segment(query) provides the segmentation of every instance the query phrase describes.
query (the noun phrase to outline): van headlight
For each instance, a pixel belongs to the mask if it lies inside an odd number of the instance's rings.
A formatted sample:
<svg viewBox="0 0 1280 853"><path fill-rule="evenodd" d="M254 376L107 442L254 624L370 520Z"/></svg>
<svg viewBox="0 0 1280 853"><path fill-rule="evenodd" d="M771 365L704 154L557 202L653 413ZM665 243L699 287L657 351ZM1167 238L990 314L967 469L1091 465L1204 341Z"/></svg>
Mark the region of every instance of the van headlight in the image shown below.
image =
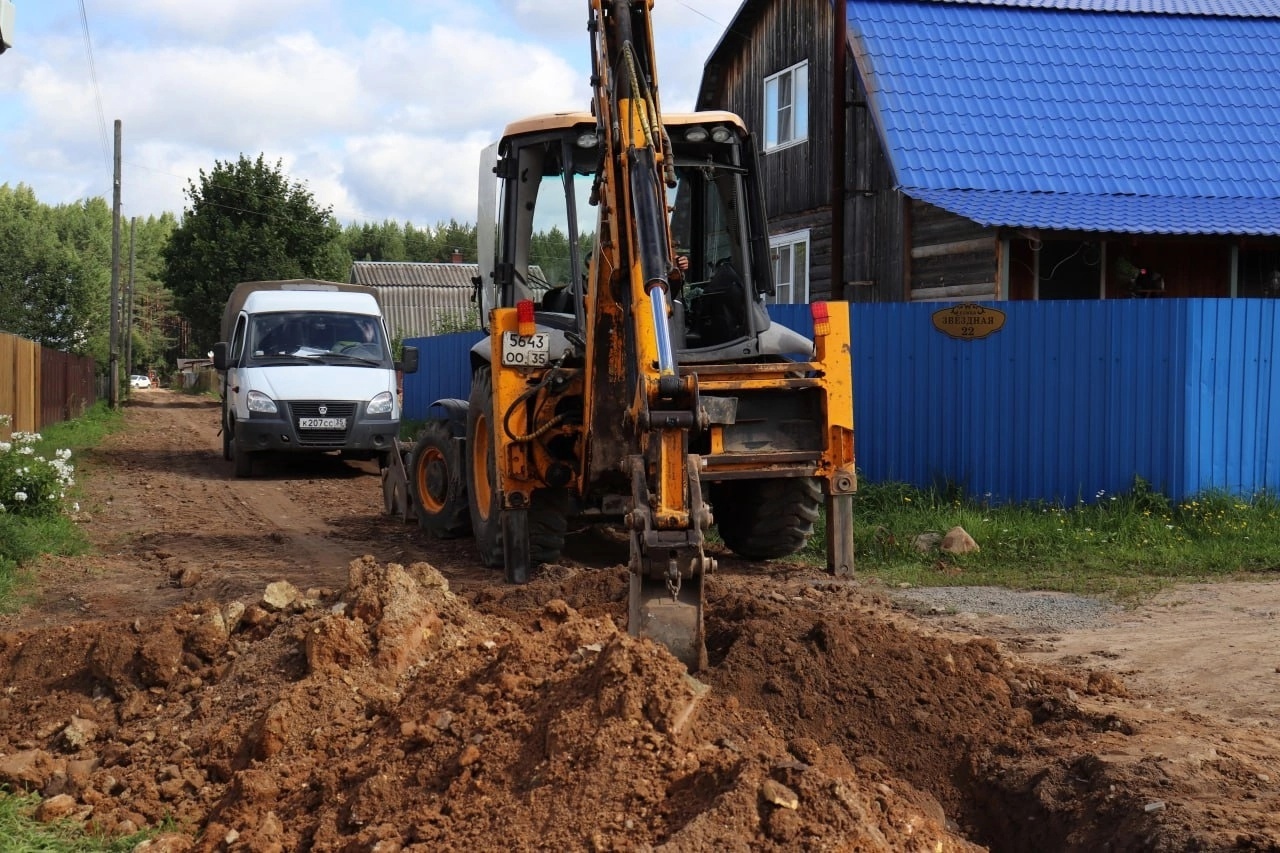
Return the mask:
<svg viewBox="0 0 1280 853"><path fill-rule="evenodd" d="M394 399L391 393L385 391L380 393L370 400L366 410L367 414L374 415L390 414L393 410L394 406Z"/></svg>
<svg viewBox="0 0 1280 853"><path fill-rule="evenodd" d="M266 413L273 414L278 412L276 403L270 398L262 392L254 390L248 393L246 399L246 405L250 412Z"/></svg>

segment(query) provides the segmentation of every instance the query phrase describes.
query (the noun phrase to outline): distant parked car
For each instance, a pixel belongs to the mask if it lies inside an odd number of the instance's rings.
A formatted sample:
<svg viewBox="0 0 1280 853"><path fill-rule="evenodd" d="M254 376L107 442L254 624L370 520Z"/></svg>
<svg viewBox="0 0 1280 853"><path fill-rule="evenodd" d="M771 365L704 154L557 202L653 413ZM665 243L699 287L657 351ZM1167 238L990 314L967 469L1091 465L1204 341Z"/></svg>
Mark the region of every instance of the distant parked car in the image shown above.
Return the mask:
<svg viewBox="0 0 1280 853"><path fill-rule="evenodd" d="M131 387L136 388L151 388L151 382L147 375L132 375L130 378Z"/></svg>

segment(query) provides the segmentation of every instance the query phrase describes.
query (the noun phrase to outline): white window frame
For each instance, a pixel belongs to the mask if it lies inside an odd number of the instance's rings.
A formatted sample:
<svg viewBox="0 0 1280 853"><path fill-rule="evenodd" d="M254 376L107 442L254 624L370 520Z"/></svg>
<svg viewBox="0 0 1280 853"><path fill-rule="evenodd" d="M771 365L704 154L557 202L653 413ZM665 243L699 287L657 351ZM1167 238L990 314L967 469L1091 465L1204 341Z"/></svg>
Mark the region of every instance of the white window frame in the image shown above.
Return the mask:
<svg viewBox="0 0 1280 853"><path fill-rule="evenodd" d="M769 246L775 289L775 294L766 298L769 304L808 304L810 300L810 229L805 229L770 236ZM797 266L796 246L803 246L803 266ZM785 262L787 269L782 268Z"/></svg>
<svg viewBox="0 0 1280 853"><path fill-rule="evenodd" d="M769 152L783 149L806 142L808 137L808 64L807 60L791 66L765 78L764 83L764 151ZM779 104L780 92L785 92L789 87L790 103Z"/></svg>

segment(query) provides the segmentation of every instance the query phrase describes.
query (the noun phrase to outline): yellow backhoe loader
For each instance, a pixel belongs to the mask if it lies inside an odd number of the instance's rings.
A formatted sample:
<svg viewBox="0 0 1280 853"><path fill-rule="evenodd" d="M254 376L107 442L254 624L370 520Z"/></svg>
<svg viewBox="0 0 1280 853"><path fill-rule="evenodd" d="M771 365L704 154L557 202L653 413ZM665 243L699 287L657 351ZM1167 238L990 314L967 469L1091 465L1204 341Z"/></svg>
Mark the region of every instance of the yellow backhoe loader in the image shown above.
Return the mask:
<svg viewBox="0 0 1280 853"><path fill-rule="evenodd" d="M709 112L664 116L660 109L651 27L652 0L588 0L594 88L591 112L539 116L512 123L481 159L478 294L488 336L471 351L473 378L469 400L438 401L446 415L428 422L407 460L409 492L420 527L440 537L473 536L484 564L504 568L507 581L523 583L538 564L557 560L570 525L598 522L622 525L630 536L629 632L662 642L693 671L706 666L702 581L716 566L705 550L705 533L714 522L725 546L747 559L769 559L796 553L811 535L826 495L829 568L839 574L852 572L852 494L856 488L848 315L845 303L815 303L813 340L769 320L764 301L773 293L771 261L754 138L733 113Z"/></svg>

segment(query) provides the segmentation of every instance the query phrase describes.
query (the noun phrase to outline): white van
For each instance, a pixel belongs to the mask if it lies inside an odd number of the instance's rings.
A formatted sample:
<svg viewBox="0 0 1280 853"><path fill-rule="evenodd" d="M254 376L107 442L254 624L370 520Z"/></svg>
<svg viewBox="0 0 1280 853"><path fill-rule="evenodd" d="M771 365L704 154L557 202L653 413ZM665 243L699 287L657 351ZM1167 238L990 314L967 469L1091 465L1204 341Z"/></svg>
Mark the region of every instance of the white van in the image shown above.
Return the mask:
<svg viewBox="0 0 1280 853"><path fill-rule="evenodd" d="M409 373L417 369L417 349L406 346L401 365L394 362L376 290L368 286L305 279L297 280L241 283L231 294L224 313L220 342L214 346L214 367L222 373L222 430L224 459L234 460L236 477L252 476L255 456L267 453L316 453L338 451L346 458L379 459L382 466L396 449L401 411L397 385L397 368Z"/></svg>

